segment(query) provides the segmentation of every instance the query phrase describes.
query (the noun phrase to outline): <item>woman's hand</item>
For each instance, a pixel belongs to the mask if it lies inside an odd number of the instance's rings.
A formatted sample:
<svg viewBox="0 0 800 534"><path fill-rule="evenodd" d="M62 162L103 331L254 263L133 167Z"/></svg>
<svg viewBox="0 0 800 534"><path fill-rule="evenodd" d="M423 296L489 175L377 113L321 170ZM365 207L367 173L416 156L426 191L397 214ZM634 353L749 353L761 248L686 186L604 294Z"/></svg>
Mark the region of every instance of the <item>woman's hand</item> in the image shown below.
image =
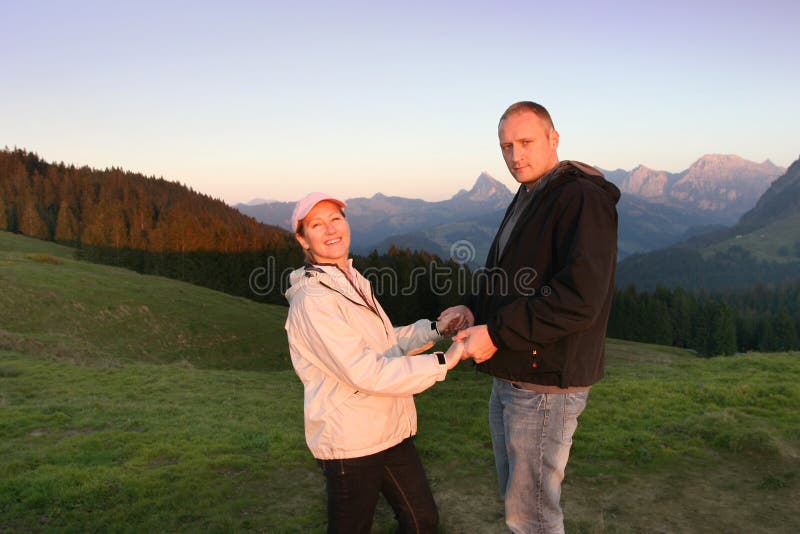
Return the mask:
<svg viewBox="0 0 800 534"><path fill-rule="evenodd" d="M461 342L454 342L445 353L445 358L448 371L454 368L464 357L464 344Z"/></svg>
<svg viewBox="0 0 800 534"><path fill-rule="evenodd" d="M449 337L454 335L459 331L474 325L474 317L471 311L465 305L457 305L449 308L443 311L437 319L437 329L442 336Z"/></svg>

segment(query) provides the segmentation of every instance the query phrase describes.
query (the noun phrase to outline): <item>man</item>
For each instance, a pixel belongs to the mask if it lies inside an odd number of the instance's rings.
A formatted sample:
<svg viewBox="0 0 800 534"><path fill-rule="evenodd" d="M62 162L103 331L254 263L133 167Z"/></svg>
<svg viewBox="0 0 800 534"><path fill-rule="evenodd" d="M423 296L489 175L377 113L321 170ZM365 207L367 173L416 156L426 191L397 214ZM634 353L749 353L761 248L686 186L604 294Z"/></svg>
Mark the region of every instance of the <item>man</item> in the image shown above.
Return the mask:
<svg viewBox="0 0 800 534"><path fill-rule="evenodd" d="M595 169L579 162L558 160L559 136L545 107L532 102L519 102L509 107L500 119L498 131L501 151L511 174L521 185L504 218L486 259L487 272L468 308L460 305L442 313L460 313L470 328L461 331L454 339L465 342L465 357L475 358L478 369L494 376L489 417L500 491L505 501L506 524L514 533L563 533L563 515L560 505L561 486L578 417L584 409L591 385L604 375L605 335L611 305L617 249L617 203L621 192Z"/></svg>

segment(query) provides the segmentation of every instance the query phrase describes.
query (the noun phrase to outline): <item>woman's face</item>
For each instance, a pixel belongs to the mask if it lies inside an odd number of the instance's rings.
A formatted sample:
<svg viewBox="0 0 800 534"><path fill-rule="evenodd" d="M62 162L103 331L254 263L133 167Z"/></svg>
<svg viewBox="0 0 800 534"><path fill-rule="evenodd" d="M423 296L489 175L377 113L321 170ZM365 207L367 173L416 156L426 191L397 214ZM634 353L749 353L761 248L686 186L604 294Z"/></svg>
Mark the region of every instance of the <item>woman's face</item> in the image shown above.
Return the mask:
<svg viewBox="0 0 800 534"><path fill-rule="evenodd" d="M333 202L325 200L316 204L302 220L302 235L298 233L296 237L301 246L312 254L317 263L332 263L337 264L341 267L346 267L349 253L350 239L350 229L339 206Z"/></svg>

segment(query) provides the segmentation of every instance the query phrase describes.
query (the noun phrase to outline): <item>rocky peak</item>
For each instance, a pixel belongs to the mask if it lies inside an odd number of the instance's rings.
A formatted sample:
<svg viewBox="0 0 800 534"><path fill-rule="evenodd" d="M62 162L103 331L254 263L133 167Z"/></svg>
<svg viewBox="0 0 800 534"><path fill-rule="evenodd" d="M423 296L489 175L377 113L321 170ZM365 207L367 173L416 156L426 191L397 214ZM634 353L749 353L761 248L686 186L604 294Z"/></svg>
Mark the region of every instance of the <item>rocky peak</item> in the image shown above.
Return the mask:
<svg viewBox="0 0 800 534"><path fill-rule="evenodd" d="M494 178L486 172L482 172L477 179L472 188L468 191L463 189L456 195L452 198L464 199L474 202L485 202L490 201L494 203L507 203L514 196L507 186Z"/></svg>
<svg viewBox="0 0 800 534"><path fill-rule="evenodd" d="M669 177L667 173L663 171L659 171L649 168L644 165L640 165L632 170L626 184L626 192L647 198L652 198L660 196L665 193L665 189L669 181Z"/></svg>
<svg viewBox="0 0 800 534"><path fill-rule="evenodd" d="M784 169L773 164L768 160L762 163L758 163L746 160L736 155L709 154L701 157L688 168L679 183L703 181L707 183L712 182L725 182L747 180L756 180L762 183L766 187L776 177L782 173Z"/></svg>
<svg viewBox="0 0 800 534"><path fill-rule="evenodd" d="M485 200L500 195L505 195L510 192L507 187L502 183L495 179L486 172L482 172L477 179L469 193L472 200Z"/></svg>

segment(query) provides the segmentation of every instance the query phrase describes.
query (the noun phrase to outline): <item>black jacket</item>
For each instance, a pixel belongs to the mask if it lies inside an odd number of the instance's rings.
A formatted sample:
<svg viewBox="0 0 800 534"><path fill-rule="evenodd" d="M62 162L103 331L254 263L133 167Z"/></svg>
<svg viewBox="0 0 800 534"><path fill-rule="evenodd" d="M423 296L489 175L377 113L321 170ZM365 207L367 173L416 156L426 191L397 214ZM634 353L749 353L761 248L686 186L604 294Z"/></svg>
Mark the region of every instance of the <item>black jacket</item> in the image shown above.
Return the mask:
<svg viewBox="0 0 800 534"><path fill-rule="evenodd" d="M496 235L489 253L485 272L478 272L479 290L470 305L478 324L486 324L491 338L498 350L491 359L478 365L479 370L504 379L563 387L591 385L603 376L605 360L605 336L613 293L617 248L617 219L616 204L620 196L618 188L604 179L601 173L581 163L565 161L560 163L546 186L535 194L530 204L520 217L501 256L497 258L498 239ZM507 210L504 220L510 216L516 197Z"/></svg>

